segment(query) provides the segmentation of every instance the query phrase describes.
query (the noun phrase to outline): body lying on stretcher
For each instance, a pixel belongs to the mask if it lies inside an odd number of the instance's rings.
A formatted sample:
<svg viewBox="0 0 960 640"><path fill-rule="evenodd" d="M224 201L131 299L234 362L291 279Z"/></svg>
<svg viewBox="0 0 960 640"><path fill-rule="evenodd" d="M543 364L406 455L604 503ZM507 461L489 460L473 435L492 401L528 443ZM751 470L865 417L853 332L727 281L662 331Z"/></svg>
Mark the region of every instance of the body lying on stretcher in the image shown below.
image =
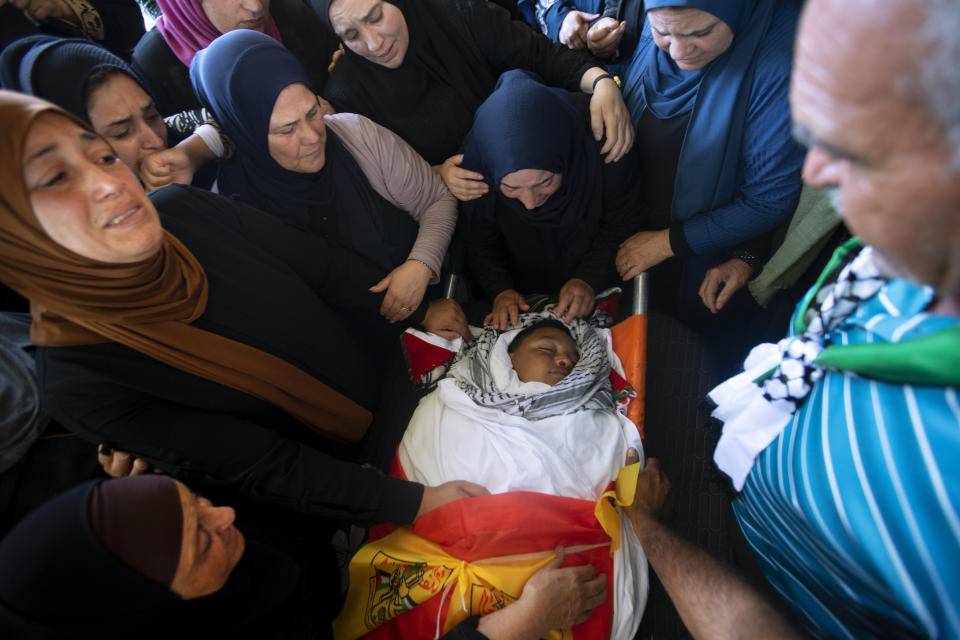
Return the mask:
<svg viewBox="0 0 960 640"><path fill-rule="evenodd" d="M526 580L553 557L557 545L565 547L565 565L593 564L596 572L607 575L607 599L584 624L552 633L551 638L633 638L647 598L646 560L627 520L621 525L615 509L596 506L626 463L644 459L638 430L621 412L610 380L622 392L622 370L612 349L609 330L597 328L580 319L566 326L548 312L521 315L517 328L502 332L488 328L456 354L445 376L419 404L398 449L392 473L431 486L459 478L485 486L492 495L459 500L427 513L413 524L388 533L371 531L371 541L351 560L351 584L344 609L334 626L337 638L425 638L438 637L465 618L491 612L516 601Z"/></svg>

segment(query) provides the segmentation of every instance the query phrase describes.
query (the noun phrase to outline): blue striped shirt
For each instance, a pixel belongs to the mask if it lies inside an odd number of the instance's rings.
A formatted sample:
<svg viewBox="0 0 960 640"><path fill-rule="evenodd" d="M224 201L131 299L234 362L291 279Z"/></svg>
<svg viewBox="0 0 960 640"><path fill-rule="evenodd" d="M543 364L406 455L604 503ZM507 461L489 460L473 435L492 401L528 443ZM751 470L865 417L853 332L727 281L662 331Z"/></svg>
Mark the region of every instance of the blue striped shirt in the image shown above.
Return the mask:
<svg viewBox="0 0 960 640"><path fill-rule="evenodd" d="M845 638L896 637L960 638L960 395L957 388L892 384L831 371L818 383L786 428L757 458L742 492L734 502L735 513L769 580L785 600L803 614L817 635ZM960 323L960 319L923 313L933 297L932 291L895 279L864 304L828 338L838 344L893 342L929 334Z"/></svg>

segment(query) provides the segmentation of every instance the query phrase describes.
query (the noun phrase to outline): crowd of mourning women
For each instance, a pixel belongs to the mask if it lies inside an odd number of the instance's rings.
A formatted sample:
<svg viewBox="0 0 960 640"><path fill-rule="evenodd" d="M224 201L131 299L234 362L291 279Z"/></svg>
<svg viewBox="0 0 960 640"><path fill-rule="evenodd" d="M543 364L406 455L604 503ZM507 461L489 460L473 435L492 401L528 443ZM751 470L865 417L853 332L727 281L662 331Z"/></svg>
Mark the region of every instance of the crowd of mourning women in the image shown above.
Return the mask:
<svg viewBox="0 0 960 640"><path fill-rule="evenodd" d="M435 603L422 636L503 640L563 638L960 637L960 70L960 5L947 0L139 0L0 0L0 637L327 637L354 588L346 564L361 545L424 521L476 519L504 557L525 552L495 530L525 528L519 515L499 524L489 500L508 491L552 494L529 508L529 537L555 540L514 592L490 607L443 615ZM647 371L650 411L641 431L619 412L609 376L620 364L605 327L627 319L642 293L649 318ZM552 500L587 500L590 531L619 472L616 499L624 528L604 538L611 574L585 558L590 546L550 536ZM731 556L705 551L694 530L669 528L673 510L729 512ZM411 335L456 354L431 376L412 376ZM417 603L398 575L386 576L401 611ZM409 624L370 630L373 638L412 637ZM695 397L669 393L683 383Z"/></svg>

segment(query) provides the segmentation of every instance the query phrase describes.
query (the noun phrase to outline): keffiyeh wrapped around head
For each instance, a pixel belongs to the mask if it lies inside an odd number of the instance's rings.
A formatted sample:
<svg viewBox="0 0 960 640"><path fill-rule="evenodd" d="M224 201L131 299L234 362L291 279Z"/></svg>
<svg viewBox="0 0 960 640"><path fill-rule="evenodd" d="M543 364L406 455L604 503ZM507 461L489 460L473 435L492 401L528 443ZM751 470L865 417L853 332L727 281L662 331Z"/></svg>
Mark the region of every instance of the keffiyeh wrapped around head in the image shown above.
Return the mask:
<svg viewBox="0 0 960 640"><path fill-rule="evenodd" d="M537 382L519 382L506 349L520 331L544 320L558 320L552 312L521 314L516 328L502 332L487 326L476 341L459 353L451 366L447 376L478 405L498 409L508 414L520 416L533 420L589 409L614 409L615 405L609 379L611 365L603 335L586 321L578 319L567 325L579 351L579 360L569 375L553 386Z"/></svg>

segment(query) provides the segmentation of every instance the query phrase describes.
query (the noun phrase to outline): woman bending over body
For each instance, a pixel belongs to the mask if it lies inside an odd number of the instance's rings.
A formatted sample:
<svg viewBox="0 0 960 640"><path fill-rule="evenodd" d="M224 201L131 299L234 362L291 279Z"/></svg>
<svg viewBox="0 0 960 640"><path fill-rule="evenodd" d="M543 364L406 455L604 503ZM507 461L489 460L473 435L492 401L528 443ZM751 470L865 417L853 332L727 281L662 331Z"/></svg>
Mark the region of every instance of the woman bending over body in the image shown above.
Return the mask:
<svg viewBox="0 0 960 640"><path fill-rule="evenodd" d="M25 518L0 544L0 559L5 569L0 579L0 631L5 637L116 638L134 632L140 638L201 637L234 638L329 637L329 622L319 613L339 598L337 575L309 576L310 569L287 554L249 537L235 525L236 512L229 506L217 506L168 476L146 476L85 483L52 499ZM558 627L590 605L582 596L590 584L581 577L584 567L559 568L559 563L552 563L533 576L518 602L480 620L469 621L452 630L445 638L533 640ZM310 580L331 582L331 603L301 599Z"/></svg>
<svg viewBox="0 0 960 640"><path fill-rule="evenodd" d="M593 94L590 103L592 133L597 141L606 136L602 150L608 162L622 159L632 144L633 128L616 84L589 56L557 45L510 18L506 11L481 0L311 0L318 15L343 42L347 50L334 69L323 94L337 110L362 114L400 135L440 173L453 194L465 201L488 191L480 175L459 167L460 158L457 154L477 108L493 91L498 75L515 67L535 71L551 85Z"/></svg>
<svg viewBox="0 0 960 640"><path fill-rule="evenodd" d="M387 291L382 312L391 322L406 318L419 306L429 282L438 282L443 259L456 222L456 202L423 159L394 134L361 116L350 114L324 115L302 66L285 47L262 33L239 29L222 36L195 57L190 70L195 90L237 148L233 156L222 166L218 180L219 192L268 212L329 241L350 248L389 273L383 281L369 283L373 291Z"/></svg>
<svg viewBox="0 0 960 640"><path fill-rule="evenodd" d="M516 323L518 313L528 308L522 293L560 291L556 314L567 320L588 315L593 310L595 294L617 281L614 259L619 245L637 228L637 211L641 206L641 186L635 150L616 163L602 163L600 145L590 135L585 96L545 86L534 74L516 69L502 75L493 94L479 108L465 147L463 166L481 174L494 191L465 205L469 270L493 302L493 310L486 320L499 330Z"/></svg>
<svg viewBox="0 0 960 640"><path fill-rule="evenodd" d="M3 190L0 213L0 279L31 301L38 376L45 409L64 426L93 442L105 442L173 475L253 501L309 515L358 521L410 521L423 509L481 488L463 484L434 489L388 479L351 461L361 457L353 445L365 435L377 402L380 363L366 359L363 343L398 332L377 315L384 295L368 292L366 282L378 282L386 273L368 261L245 205L202 190L175 185L146 196L135 177L116 159L107 143L78 120L42 100L0 91L0 124L5 132L0 151ZM412 317L429 330L449 336L466 333L465 320L453 302L421 304ZM355 328L361 321L372 329L359 337Z"/></svg>

